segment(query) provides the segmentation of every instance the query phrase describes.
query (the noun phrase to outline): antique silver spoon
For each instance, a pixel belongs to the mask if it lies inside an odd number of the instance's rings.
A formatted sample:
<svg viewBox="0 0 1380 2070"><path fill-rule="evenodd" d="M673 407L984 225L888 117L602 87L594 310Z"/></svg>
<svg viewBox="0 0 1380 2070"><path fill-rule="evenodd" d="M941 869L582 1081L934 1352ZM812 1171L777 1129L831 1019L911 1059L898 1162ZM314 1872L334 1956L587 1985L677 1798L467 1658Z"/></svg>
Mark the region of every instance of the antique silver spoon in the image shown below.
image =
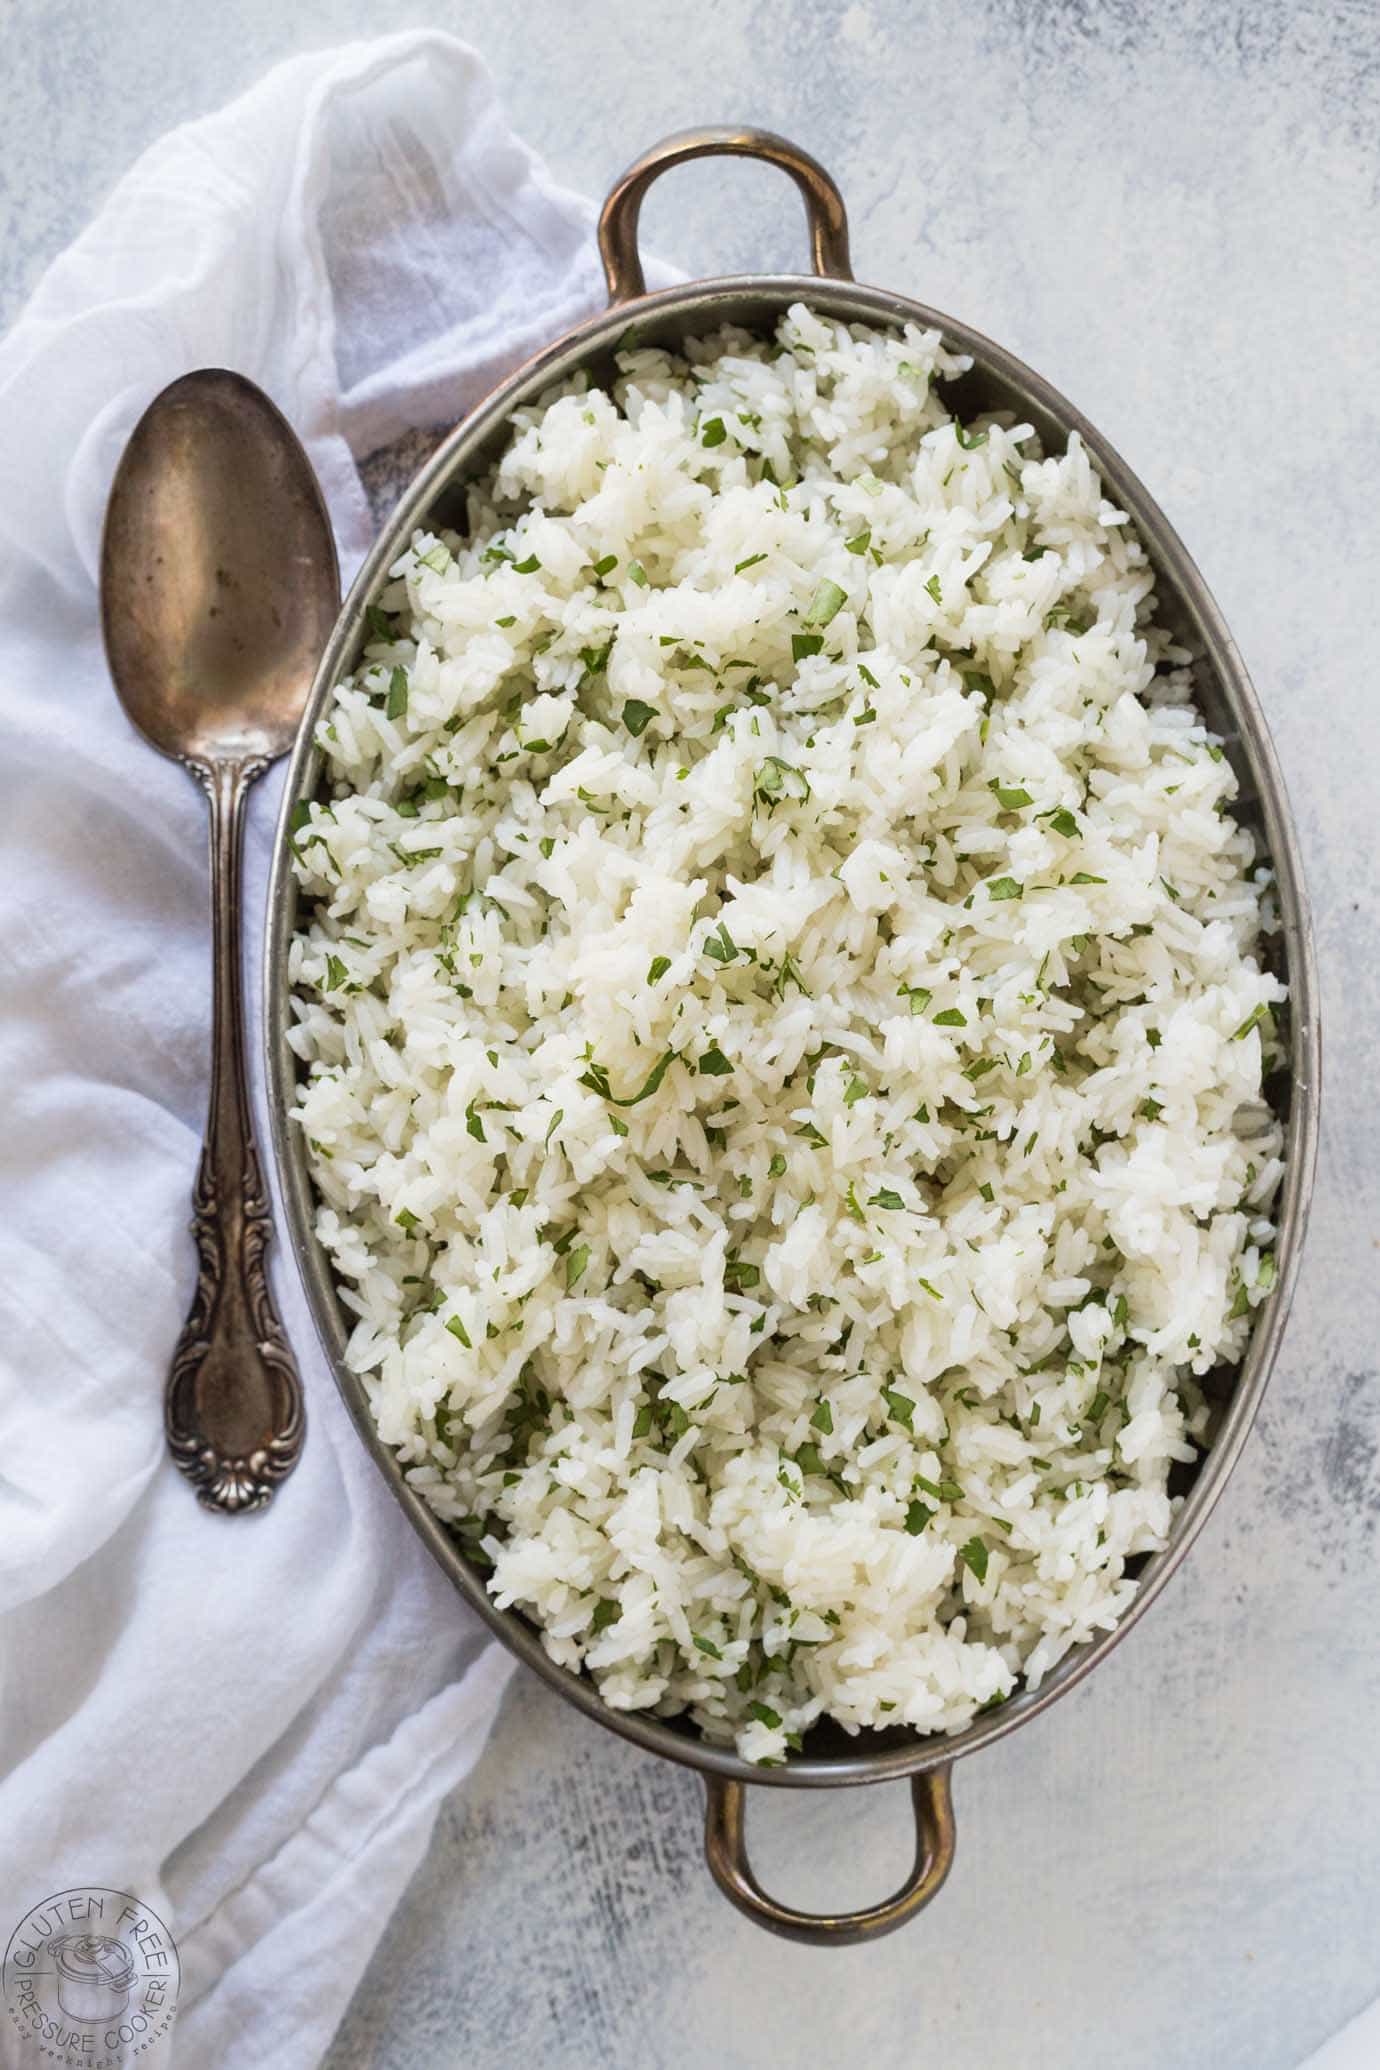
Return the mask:
<svg viewBox="0 0 1380 2070"><path fill-rule="evenodd" d="M227 1513L260 1508L298 1461L305 1427L300 1381L270 1295L266 1267L271 1212L254 1139L245 1070L241 961L241 854L245 801L250 785L293 741L318 661L339 609L338 569L328 517L307 457L288 423L258 387L231 371L203 369L174 382L154 400L134 430L115 477L105 523L101 573L102 625L111 674L127 716L152 746L186 766L209 799L213 950L213 1042L208 1124L193 1195L199 1267L195 1299L176 1349L165 1395L166 1432L172 1454L206 1506Z"/></svg>

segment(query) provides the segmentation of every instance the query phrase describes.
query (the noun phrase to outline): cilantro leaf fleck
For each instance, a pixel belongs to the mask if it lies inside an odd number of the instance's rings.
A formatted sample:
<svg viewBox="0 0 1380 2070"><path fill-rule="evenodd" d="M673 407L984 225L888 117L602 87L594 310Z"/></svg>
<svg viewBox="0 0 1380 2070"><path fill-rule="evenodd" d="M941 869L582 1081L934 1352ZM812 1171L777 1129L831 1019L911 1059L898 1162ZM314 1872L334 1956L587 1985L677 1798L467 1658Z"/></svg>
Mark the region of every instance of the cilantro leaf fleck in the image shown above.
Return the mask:
<svg viewBox="0 0 1380 2070"><path fill-rule="evenodd" d="M842 587L826 577L819 585L811 602L802 619L802 624L806 626L827 626L847 601L847 593Z"/></svg>

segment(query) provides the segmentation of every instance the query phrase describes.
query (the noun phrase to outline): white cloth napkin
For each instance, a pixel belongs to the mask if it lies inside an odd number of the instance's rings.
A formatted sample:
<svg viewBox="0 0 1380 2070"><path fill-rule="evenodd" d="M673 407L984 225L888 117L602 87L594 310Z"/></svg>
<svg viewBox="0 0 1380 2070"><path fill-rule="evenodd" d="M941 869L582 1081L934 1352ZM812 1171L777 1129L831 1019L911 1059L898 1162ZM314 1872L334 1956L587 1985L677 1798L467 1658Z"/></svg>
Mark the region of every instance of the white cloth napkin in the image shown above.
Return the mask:
<svg viewBox="0 0 1380 2070"><path fill-rule="evenodd" d="M1301 2070L1373 2070L1380 2061L1380 2002L1372 2005L1351 2021L1301 2066Z"/></svg>
<svg viewBox="0 0 1380 2070"><path fill-rule="evenodd" d="M291 61L222 113L170 134L138 163L79 242L52 269L0 352L0 1069L6 1119L0 1158L0 1661L0 1947L29 1906L85 1882L133 1892L161 1914L179 1942L183 1975L174 2061L298 2070L319 2060L389 1913L425 1848L439 1801L478 1758L510 1666L414 1539L340 1408L281 1244L274 1283L306 1385L309 1421L304 1458L266 1513L233 1521L206 1515L164 1454L160 1393L195 1277L187 1220L207 1088L209 969L204 803L189 778L138 740L115 701L99 644L96 582L102 514L117 458L140 412L163 385L198 364L239 368L265 387L303 436L329 502L347 580L372 529L356 461L412 428L453 422L506 370L603 301L588 204L556 187L507 128L485 69L463 44L421 32ZM256 792L248 845L251 994L277 780Z"/></svg>

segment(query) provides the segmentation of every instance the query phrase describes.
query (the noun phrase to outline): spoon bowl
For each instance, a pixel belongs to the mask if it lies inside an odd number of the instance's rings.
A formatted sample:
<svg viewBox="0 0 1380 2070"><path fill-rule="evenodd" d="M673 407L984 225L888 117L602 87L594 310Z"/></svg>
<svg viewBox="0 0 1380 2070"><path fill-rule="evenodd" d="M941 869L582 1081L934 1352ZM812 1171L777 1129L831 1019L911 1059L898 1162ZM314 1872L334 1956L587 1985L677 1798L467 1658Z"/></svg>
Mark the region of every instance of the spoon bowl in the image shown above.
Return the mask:
<svg viewBox="0 0 1380 2070"><path fill-rule="evenodd" d="M207 1506L229 1514L262 1507L299 1457L305 1423L300 1382L272 1302L265 1268L272 1218L253 1131L244 1062L240 890L243 808L250 784L294 740L339 604L338 570L328 515L305 453L285 418L252 382L225 369L189 373L159 394L137 425L113 481L102 546L102 628L113 682L130 721L153 747L184 764L204 787L210 807L214 977L210 1112L193 1197L199 1268L192 1306L175 1352L164 1399L169 1448Z"/></svg>
<svg viewBox="0 0 1380 2070"><path fill-rule="evenodd" d="M102 619L112 677L127 714L151 745L177 760L274 759L290 747L338 607L338 578L329 521L314 475L293 430L261 389L233 371L207 370L187 375L163 391L141 419L122 458L108 509L102 552Z"/></svg>

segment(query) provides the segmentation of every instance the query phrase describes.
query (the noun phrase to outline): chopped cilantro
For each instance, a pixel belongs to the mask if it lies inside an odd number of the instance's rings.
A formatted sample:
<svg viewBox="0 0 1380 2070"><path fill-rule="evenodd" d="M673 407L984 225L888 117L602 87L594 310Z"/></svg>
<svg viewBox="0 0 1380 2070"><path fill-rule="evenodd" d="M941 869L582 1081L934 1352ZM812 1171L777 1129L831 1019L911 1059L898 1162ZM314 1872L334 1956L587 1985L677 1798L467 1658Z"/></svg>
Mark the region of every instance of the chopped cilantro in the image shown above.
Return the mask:
<svg viewBox="0 0 1380 2070"><path fill-rule="evenodd" d="M915 1405L914 1400L889 1387L883 1387L881 1391L890 1416L908 1431L913 1431L912 1421Z"/></svg>
<svg viewBox="0 0 1380 2070"><path fill-rule="evenodd" d="M804 626L827 626L847 601L847 593L842 587L826 577L819 585L802 620Z"/></svg>
<svg viewBox="0 0 1380 2070"><path fill-rule="evenodd" d="M810 798L811 792L809 781L802 771L777 756L769 755L754 771L754 797L771 807L780 796L792 796L803 802ZM798 791L792 789L792 782L800 787Z"/></svg>
<svg viewBox="0 0 1380 2070"><path fill-rule="evenodd" d="M567 1252L565 1262L565 1277L567 1289L572 1289L583 1275L589 1262L590 1250L588 1244L579 1244Z"/></svg>
<svg viewBox="0 0 1380 2070"><path fill-rule="evenodd" d="M728 933L725 923L721 919L717 925L717 930L708 936L702 946L702 953L712 960L725 965L734 961L741 952Z"/></svg>
<svg viewBox="0 0 1380 2070"><path fill-rule="evenodd" d="M654 1094L659 1088L676 1053L668 1049L658 1060L642 1086L634 1095L622 1097L612 1094L607 1075L601 1066L591 1063L589 1070L582 1074L579 1083L586 1085L616 1106L631 1107Z"/></svg>

